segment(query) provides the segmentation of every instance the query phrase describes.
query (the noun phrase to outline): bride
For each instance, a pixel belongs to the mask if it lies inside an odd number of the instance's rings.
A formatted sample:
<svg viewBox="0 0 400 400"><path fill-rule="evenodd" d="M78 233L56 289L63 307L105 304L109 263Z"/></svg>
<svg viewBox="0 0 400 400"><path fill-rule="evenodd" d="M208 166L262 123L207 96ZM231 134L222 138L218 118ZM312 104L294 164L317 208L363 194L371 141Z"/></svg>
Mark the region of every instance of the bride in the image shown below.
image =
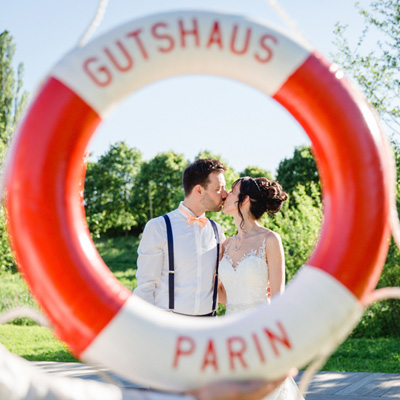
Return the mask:
<svg viewBox="0 0 400 400"><path fill-rule="evenodd" d="M278 212L288 197L278 182L270 181L265 178L255 178L245 177L235 181L224 203L223 212L233 217L238 230L236 235L227 239L222 246L222 256L219 268L219 289L218 293L219 303L226 305L226 315L254 308L270 300L274 296L283 292L285 284L285 265L283 248L279 234L261 226L258 222L265 212L272 213ZM288 377L281 385L265 398L269 400L296 400L298 393L298 388L292 377Z"/></svg>

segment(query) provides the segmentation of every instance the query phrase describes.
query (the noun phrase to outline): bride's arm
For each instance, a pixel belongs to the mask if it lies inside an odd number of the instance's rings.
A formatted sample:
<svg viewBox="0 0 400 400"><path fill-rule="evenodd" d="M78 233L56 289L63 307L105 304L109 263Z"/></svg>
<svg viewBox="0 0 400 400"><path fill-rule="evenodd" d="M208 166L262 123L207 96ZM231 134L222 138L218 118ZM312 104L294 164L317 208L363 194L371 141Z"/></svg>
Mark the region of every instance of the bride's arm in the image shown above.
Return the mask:
<svg viewBox="0 0 400 400"><path fill-rule="evenodd" d="M269 276L269 294L272 298L275 294L283 293L285 285L285 265L284 252L281 239L278 233L270 231L266 239L266 257L268 266Z"/></svg>
<svg viewBox="0 0 400 400"><path fill-rule="evenodd" d="M225 306L226 304L226 293L223 285L220 279L218 279L218 303L219 303ZM230 238L227 238L222 244L220 254L220 260L222 259L227 243L229 243Z"/></svg>
<svg viewBox="0 0 400 400"><path fill-rule="evenodd" d="M226 304L226 292L223 285L221 281L219 279L218 284L218 303L219 303L225 306Z"/></svg>

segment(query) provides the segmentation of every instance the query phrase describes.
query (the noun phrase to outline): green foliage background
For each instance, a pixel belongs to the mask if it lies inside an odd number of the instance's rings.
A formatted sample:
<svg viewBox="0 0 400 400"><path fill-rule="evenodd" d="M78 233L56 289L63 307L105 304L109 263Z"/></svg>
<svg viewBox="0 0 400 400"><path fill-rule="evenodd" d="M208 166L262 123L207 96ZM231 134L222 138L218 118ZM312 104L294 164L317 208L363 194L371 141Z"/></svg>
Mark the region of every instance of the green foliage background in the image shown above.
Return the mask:
<svg viewBox="0 0 400 400"><path fill-rule="evenodd" d="M132 208L131 200L133 187L137 186L136 177L141 168L142 162L142 155L140 151L134 148L130 148L123 142L118 142L110 146L106 154L101 156L97 162L88 162L86 169L84 202L87 215L88 226L95 237L100 237L100 234L108 231L119 233L128 232L133 227L138 226L138 220Z"/></svg>
<svg viewBox="0 0 400 400"><path fill-rule="evenodd" d="M22 91L23 81L23 64L19 64L16 71L14 70L13 59L15 52L15 46L11 34L7 31L3 31L0 35L0 170L3 171L5 155L16 125L27 101L27 93ZM0 193L0 271L10 270L11 269L15 270L13 255L10 248L8 238L6 227L6 211L3 205L3 197Z"/></svg>

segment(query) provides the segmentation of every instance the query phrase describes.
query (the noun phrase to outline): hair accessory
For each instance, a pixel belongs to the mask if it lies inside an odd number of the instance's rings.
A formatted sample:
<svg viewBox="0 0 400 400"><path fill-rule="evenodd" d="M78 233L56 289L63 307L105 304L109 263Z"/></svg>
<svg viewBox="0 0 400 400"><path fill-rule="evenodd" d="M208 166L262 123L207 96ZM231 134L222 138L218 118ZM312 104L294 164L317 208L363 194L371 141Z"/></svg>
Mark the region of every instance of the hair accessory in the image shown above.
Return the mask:
<svg viewBox="0 0 400 400"><path fill-rule="evenodd" d="M261 190L256 180L252 178L249 179L256 185L258 191L261 192Z"/></svg>

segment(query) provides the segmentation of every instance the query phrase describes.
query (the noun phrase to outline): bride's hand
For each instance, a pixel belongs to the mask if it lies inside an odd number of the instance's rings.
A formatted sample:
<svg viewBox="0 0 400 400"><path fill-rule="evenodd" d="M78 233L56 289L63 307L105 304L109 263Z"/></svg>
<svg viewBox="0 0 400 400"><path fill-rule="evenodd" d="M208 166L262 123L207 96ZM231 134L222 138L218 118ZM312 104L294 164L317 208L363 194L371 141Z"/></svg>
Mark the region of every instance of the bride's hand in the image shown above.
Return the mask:
<svg viewBox="0 0 400 400"><path fill-rule="evenodd" d="M283 383L287 377L296 375L297 371L291 371L291 373L283 378L272 382L260 381L245 381L241 382L235 381L231 381L214 383L198 390L188 393L188 394L193 396L200 400L257 400L262 399Z"/></svg>

